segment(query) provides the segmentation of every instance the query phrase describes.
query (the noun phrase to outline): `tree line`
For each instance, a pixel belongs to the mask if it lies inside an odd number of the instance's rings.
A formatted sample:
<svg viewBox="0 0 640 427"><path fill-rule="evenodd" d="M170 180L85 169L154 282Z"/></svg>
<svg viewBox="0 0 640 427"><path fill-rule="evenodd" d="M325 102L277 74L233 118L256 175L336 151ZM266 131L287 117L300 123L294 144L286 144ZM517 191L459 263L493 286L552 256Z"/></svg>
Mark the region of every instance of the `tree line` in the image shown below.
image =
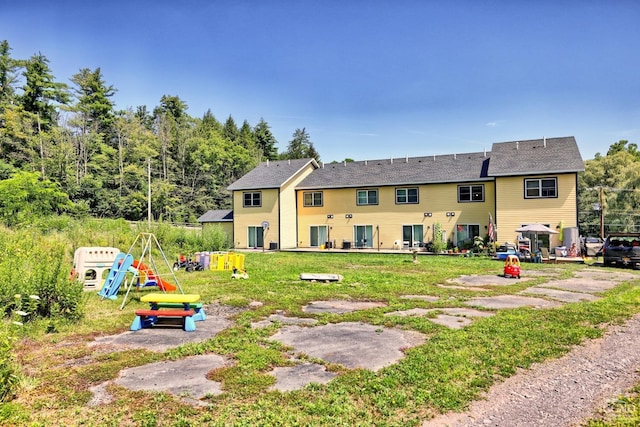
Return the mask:
<svg viewBox="0 0 640 427"><path fill-rule="evenodd" d="M600 236L601 216L604 227L603 232L604 237L610 232L640 232L640 152L637 145L626 140L620 140L610 146L606 154L596 153L594 159L585 161L585 171L579 174L578 181L578 215L580 232L584 235Z"/></svg>
<svg viewBox="0 0 640 427"><path fill-rule="evenodd" d="M152 216L156 219L174 222L194 222L199 215L210 209L230 208L231 199L225 187L263 161L311 157L321 160L305 128L295 130L286 150L278 154L278 143L265 119L252 126L246 119L239 126L232 116L221 122L208 110L201 118L188 115L188 104L177 95L163 95L153 110L144 105L117 110L112 99L117 89L107 83L100 69L82 68L69 79L70 85L57 81L50 68L48 59L40 52L27 59L13 58L8 40L0 43L0 197L0 211L6 223L19 222L21 215L56 213L86 214L97 217L137 220L146 218L150 171Z"/></svg>

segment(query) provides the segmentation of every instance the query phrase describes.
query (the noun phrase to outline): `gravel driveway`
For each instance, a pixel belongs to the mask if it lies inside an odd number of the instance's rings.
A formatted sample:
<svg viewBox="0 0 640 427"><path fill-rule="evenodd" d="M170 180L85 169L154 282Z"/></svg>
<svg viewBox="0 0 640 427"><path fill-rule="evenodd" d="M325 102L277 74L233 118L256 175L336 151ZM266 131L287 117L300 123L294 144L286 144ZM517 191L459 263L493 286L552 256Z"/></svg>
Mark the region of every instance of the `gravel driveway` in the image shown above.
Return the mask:
<svg viewBox="0 0 640 427"><path fill-rule="evenodd" d="M483 400L475 402L468 412L443 415L423 423L423 427L474 427L478 426L523 427L558 427L577 426L594 416L597 410L605 407L607 402L622 394L640 381L640 314L636 316L623 325L612 326L602 338L591 340L561 358L533 366L530 370L523 371L492 387Z"/></svg>

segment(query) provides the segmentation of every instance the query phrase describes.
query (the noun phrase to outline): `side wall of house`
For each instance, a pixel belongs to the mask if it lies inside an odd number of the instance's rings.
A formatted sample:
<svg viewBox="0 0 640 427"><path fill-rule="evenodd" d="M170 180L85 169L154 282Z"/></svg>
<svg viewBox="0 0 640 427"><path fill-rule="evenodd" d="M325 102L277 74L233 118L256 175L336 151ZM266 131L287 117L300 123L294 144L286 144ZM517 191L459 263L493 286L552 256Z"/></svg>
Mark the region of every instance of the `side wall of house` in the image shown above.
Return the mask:
<svg viewBox="0 0 640 427"><path fill-rule="evenodd" d="M279 247L287 249L298 247L297 219L298 215L298 207L296 197L296 192L295 187L315 169L310 163L307 167L302 170L283 185L280 191L280 228Z"/></svg>
<svg viewBox="0 0 640 427"><path fill-rule="evenodd" d="M563 227L577 227L576 173L553 174L507 177L496 177L496 212L497 236L498 242L515 242L519 233L514 230L524 225L534 223L542 223L555 230L559 227L561 222ZM549 198L525 198L525 180L531 178L557 178L557 197ZM550 248L561 245L559 234L552 234L550 240Z"/></svg>
<svg viewBox="0 0 640 427"><path fill-rule="evenodd" d="M249 236L250 226L254 231L256 227L261 227L264 221L269 222L269 227L263 230L263 240L266 247L268 247L270 241L277 241L279 232L279 189L263 189L259 190L237 190L233 192L233 199L234 221L233 225L234 247L240 249L245 249L249 247ZM261 205L253 207L243 207L243 198L246 192L261 192Z"/></svg>

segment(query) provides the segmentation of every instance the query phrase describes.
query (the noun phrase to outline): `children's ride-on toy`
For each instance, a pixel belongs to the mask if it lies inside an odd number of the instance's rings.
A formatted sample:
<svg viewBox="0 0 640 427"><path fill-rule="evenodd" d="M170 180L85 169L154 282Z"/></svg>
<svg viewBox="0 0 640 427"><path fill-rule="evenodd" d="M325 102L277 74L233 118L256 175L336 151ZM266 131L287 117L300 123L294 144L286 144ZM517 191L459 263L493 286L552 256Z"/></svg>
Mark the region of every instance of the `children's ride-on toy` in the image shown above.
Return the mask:
<svg viewBox="0 0 640 427"><path fill-rule="evenodd" d="M521 271L520 262L519 258L515 255L508 255L505 260L504 269L504 277L514 277L519 279L521 275Z"/></svg>

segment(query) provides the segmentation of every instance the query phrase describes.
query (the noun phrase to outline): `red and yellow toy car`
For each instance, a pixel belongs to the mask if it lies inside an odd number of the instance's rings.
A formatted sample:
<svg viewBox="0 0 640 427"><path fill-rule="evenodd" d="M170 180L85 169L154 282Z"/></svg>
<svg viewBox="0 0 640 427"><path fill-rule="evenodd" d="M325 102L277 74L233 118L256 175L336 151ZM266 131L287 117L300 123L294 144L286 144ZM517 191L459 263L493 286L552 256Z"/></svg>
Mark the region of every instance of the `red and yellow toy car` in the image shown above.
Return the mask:
<svg viewBox="0 0 640 427"><path fill-rule="evenodd" d="M520 261L518 257L514 255L508 255L505 260L504 269L504 277L509 277L520 278L521 272Z"/></svg>

